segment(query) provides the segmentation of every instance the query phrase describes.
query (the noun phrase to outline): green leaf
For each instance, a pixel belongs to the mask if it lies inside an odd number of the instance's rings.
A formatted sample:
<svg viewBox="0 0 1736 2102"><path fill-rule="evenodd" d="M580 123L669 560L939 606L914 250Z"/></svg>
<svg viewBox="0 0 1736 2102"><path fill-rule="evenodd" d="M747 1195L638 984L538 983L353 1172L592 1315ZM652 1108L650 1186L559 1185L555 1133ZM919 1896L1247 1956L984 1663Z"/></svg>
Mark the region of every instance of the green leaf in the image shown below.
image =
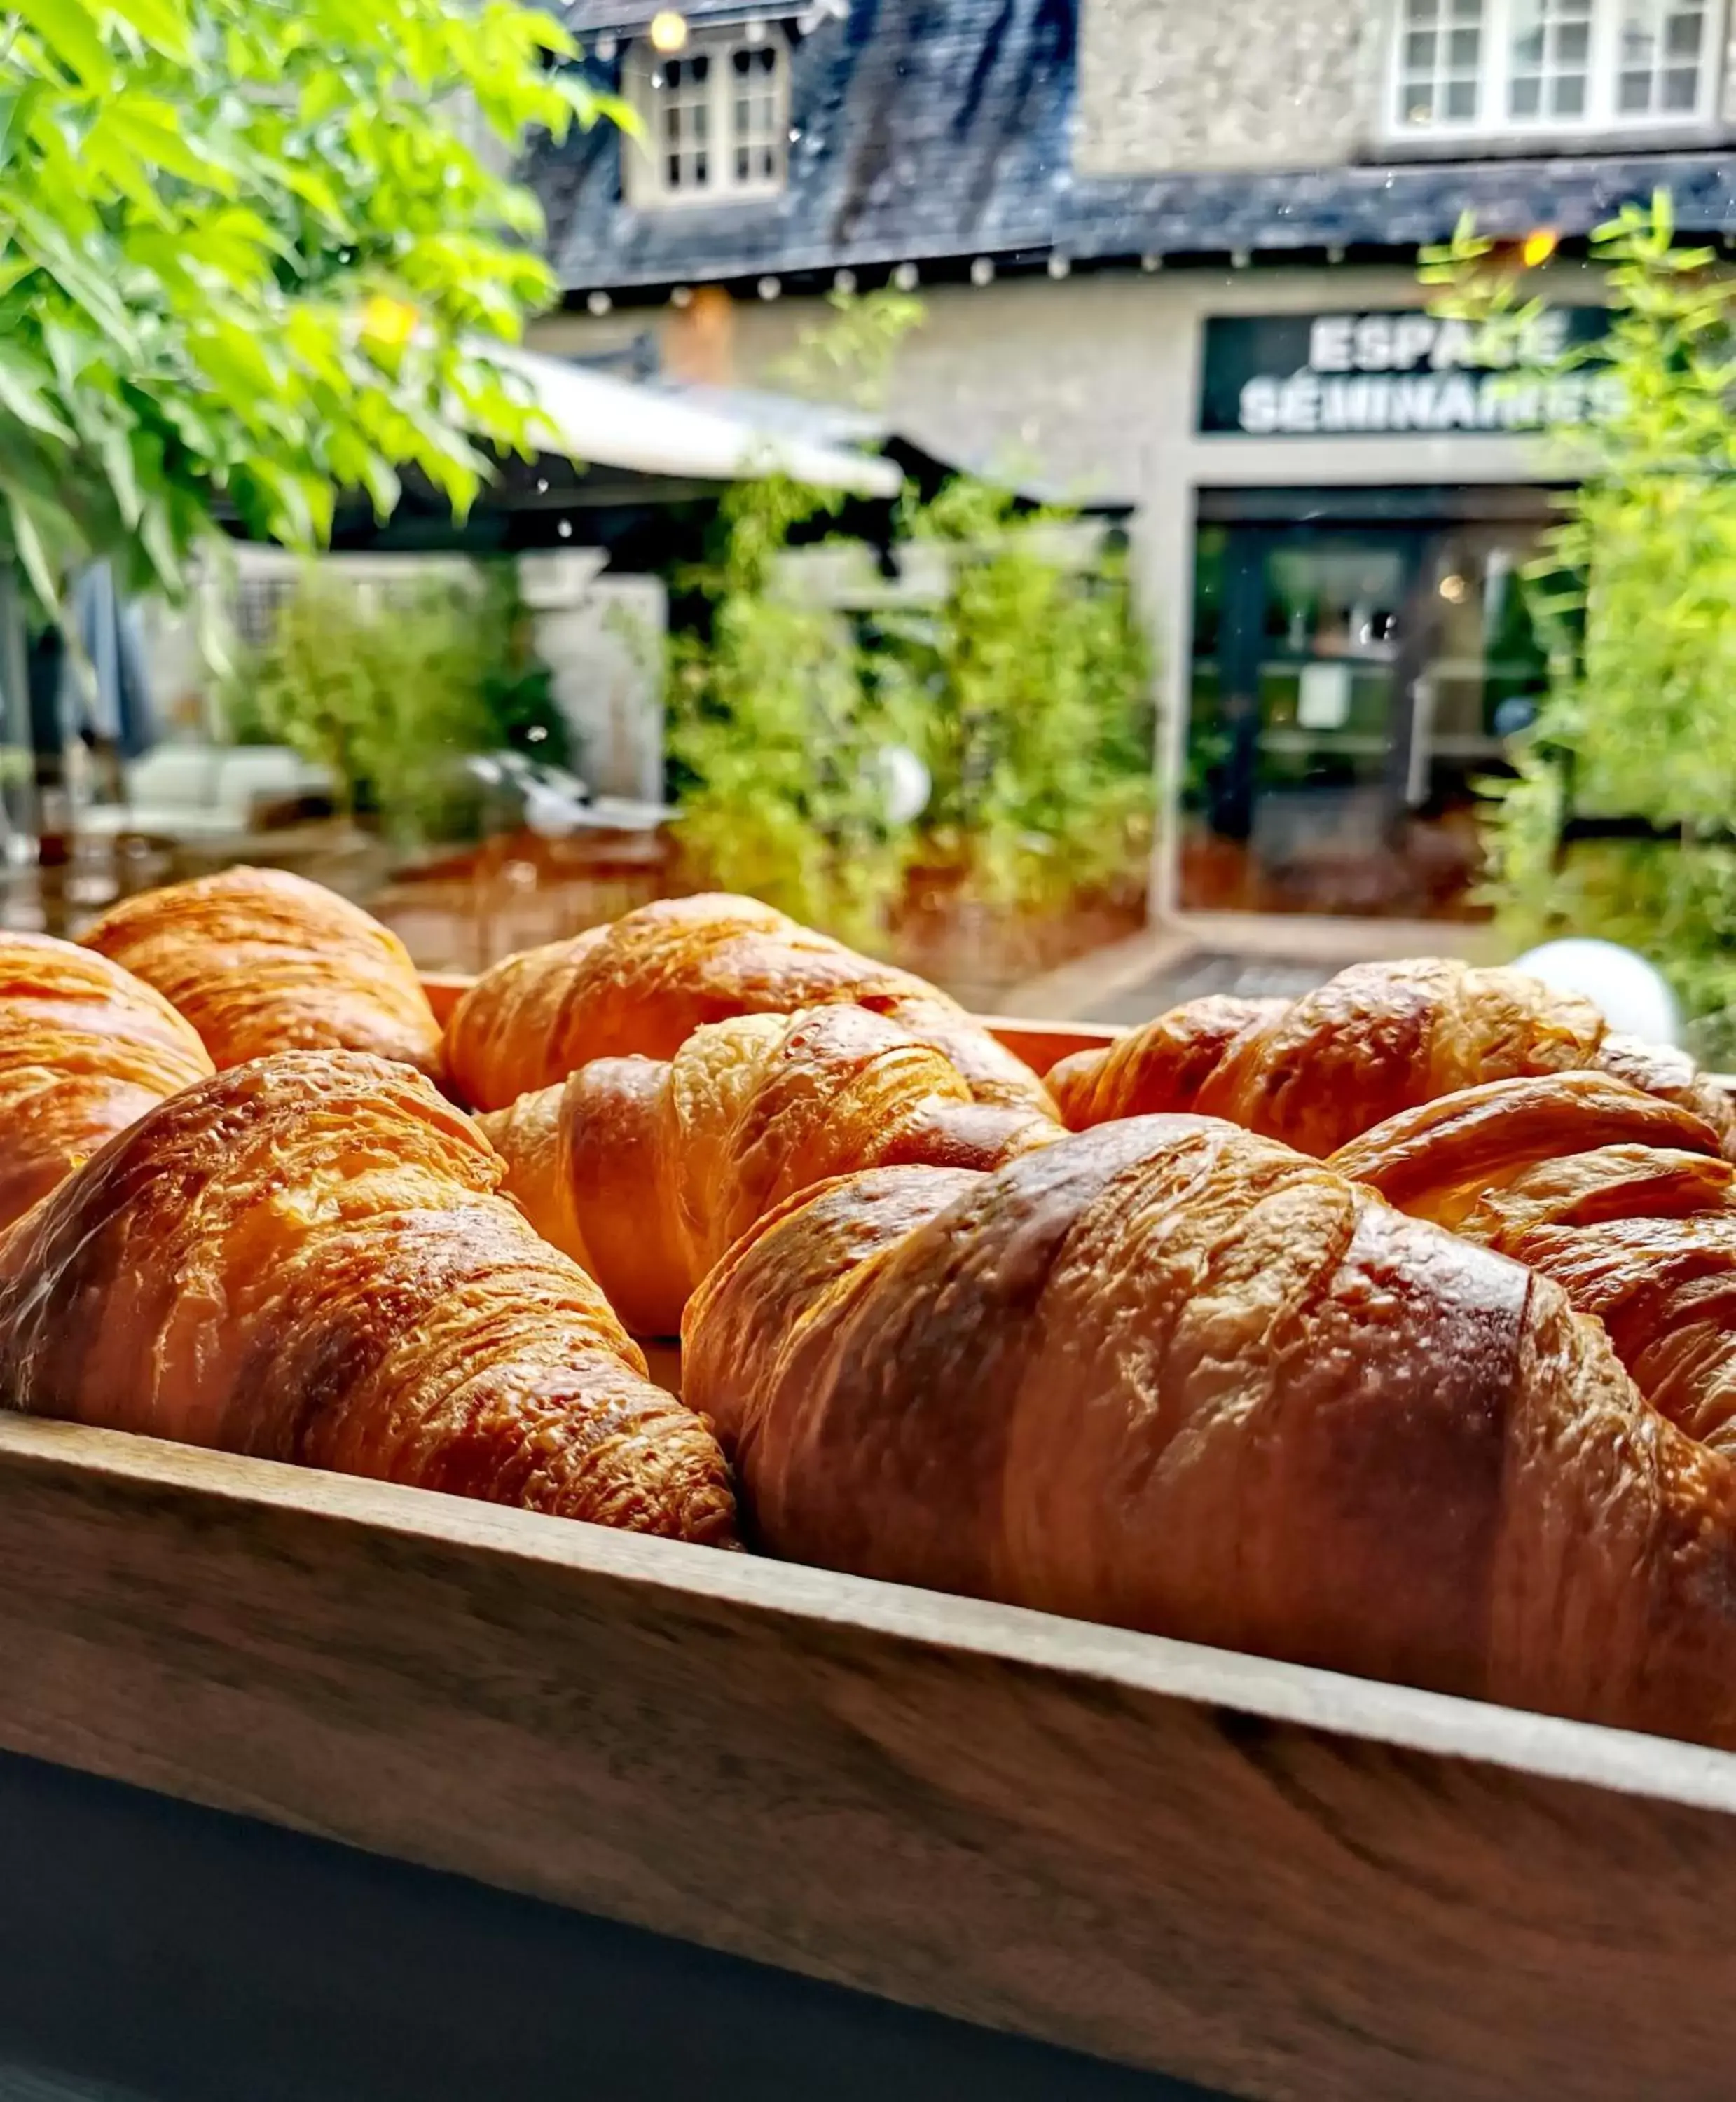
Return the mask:
<svg viewBox="0 0 1736 2102"><path fill-rule="evenodd" d="M99 440L99 449L111 488L113 491L123 519L129 530L139 527L144 508L131 446L127 437L120 431L110 429Z"/></svg>
<svg viewBox="0 0 1736 2102"><path fill-rule="evenodd" d="M192 57L191 27L185 11L173 0L107 0L113 11L132 26L146 42L168 56L184 62Z"/></svg>
<svg viewBox="0 0 1736 2102"><path fill-rule="evenodd" d="M44 395L41 382L44 375L35 372L11 351L0 347L0 406L30 429L66 442L73 442L76 435Z"/></svg>
<svg viewBox="0 0 1736 2102"><path fill-rule="evenodd" d="M5 490L15 546L31 583L43 607L51 611L58 610L60 596L59 582L36 520L27 501L14 486L8 486Z"/></svg>
<svg viewBox="0 0 1736 2102"><path fill-rule="evenodd" d="M172 599L179 600L184 594L186 584L185 570L178 551L166 510L161 503L150 503L144 509L139 528L140 543L162 587Z"/></svg>
<svg viewBox="0 0 1736 2102"><path fill-rule="evenodd" d="M77 0L13 0L12 11L29 24L53 54L89 87L100 87L106 82L113 71L113 59L98 30L92 11Z"/></svg>
<svg viewBox="0 0 1736 2102"><path fill-rule="evenodd" d="M172 104L134 95L117 98L104 110L101 122L117 138L148 162L194 184L215 189L225 195L232 195L237 187L235 172L210 141L184 132L179 114Z"/></svg>

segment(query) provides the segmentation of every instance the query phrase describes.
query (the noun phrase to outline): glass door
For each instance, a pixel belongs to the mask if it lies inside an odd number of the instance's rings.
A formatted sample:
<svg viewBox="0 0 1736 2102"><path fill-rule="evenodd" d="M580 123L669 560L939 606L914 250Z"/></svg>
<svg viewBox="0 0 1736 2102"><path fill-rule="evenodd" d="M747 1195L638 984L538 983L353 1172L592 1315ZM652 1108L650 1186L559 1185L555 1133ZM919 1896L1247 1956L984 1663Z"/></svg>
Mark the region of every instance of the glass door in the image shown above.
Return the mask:
<svg viewBox="0 0 1736 2102"><path fill-rule="evenodd" d="M1193 681L1183 814L1180 901L1185 908L1421 918L1475 916L1477 782L1502 766L1504 739L1527 721L1545 671L1519 574L1535 546L1534 525L1400 520L1367 522L1322 520L1202 526L1198 535Z"/></svg>

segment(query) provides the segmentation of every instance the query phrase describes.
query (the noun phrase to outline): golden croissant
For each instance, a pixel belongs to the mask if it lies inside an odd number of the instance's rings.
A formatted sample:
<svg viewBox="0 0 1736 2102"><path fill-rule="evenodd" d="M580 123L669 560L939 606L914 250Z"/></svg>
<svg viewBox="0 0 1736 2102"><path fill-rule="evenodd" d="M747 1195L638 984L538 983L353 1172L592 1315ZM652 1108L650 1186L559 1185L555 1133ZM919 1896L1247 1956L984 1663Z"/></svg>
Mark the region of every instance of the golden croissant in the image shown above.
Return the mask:
<svg viewBox="0 0 1736 2102"><path fill-rule="evenodd" d="M219 1069L288 1049L352 1049L401 1061L440 1076L440 1031L409 955L395 935L356 907L323 887L283 871L237 868L131 897L111 907L82 937L84 945L117 961L158 989L193 1024Z"/></svg>
<svg viewBox="0 0 1736 2102"><path fill-rule="evenodd" d="M1719 1155L1716 1134L1696 1116L1601 1074L1588 1071L1486 1084L1417 1108L1371 1130L1331 1157L1331 1167L1374 1188L1411 1216L1428 1218L1534 1267L1561 1284L1577 1308L1601 1319L1616 1352L1654 1408L1700 1441L1736 1453L1736 1170Z"/></svg>
<svg viewBox="0 0 1736 2102"><path fill-rule="evenodd" d="M23 1411L406 1484L696 1541L730 1541L734 1507L725 1464L708 1427L658 1386L593 1284L495 1193L501 1165L474 1125L410 1067L356 1053L287 1053L219 1073L151 1110L0 1239L0 1396Z"/></svg>
<svg viewBox="0 0 1736 2102"><path fill-rule="evenodd" d="M810 1563L1570 1716L1736 1746L1736 1464L1674 1427L1641 1396L1596 1326L1539 1274L1401 1212L1321 1163L1219 1120L1167 1115L1119 1121L1022 1156L994 1174L906 1167L842 1178L773 1213L699 1287L684 1322L685 1394L719 1425L755 1537L773 1553Z"/></svg>
<svg viewBox="0 0 1736 2102"><path fill-rule="evenodd" d="M600 929L508 958L481 977L459 1002L446 1028L446 1070L467 1102L481 1110L504 1109L521 1095L554 1084L593 1059L632 1054L670 1059L698 1027L748 1013L786 1014L807 1007L845 1001L880 1012L946 1055L978 1100L1053 1114L1053 1106L1038 1078L946 995L917 976L861 956L750 898L712 894L649 904Z"/></svg>
<svg viewBox="0 0 1736 2102"><path fill-rule="evenodd" d="M1069 1128L1078 1130L1124 1116L1177 1111L1220 1116L1321 1158L1402 1111L1474 1084L1575 1069L1598 1068L1691 1111L1715 1129L1722 1147L1736 1157L1736 1107L1685 1054L1611 1032L1591 1003L1510 969L1478 969L1446 959L1355 965L1297 1001L1240 1000L1219 996L1186 1004L1100 1050L1073 1054L1050 1071L1049 1084Z"/></svg>
<svg viewBox="0 0 1736 2102"><path fill-rule="evenodd" d="M157 991L104 957L50 937L0 933L0 1230L10 1225L82 1162L154 1104L213 1071L212 1062L193 1028Z"/></svg>
<svg viewBox="0 0 1736 2102"><path fill-rule="evenodd" d="M630 1330L649 1336L675 1334L688 1294L741 1233L791 1193L856 1168L915 1162L987 1169L1061 1134L1050 1115L978 1102L948 1058L883 1016L835 1004L785 1016L760 1013L702 1027L670 1061L613 1058L591 1061L568 1079L479 1120L508 1167L507 1186L540 1233L584 1265Z"/></svg>

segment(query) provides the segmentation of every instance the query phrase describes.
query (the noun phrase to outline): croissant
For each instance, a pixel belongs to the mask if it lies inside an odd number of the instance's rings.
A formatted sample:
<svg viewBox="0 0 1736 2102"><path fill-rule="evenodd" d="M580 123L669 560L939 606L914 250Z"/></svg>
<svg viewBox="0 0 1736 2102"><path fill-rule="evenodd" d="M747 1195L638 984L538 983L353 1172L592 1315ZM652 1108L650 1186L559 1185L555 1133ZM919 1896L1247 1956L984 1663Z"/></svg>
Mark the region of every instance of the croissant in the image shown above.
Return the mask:
<svg viewBox="0 0 1736 2102"><path fill-rule="evenodd" d="M219 1073L153 1109L0 1238L0 1395L17 1409L699 1541L729 1542L734 1512L727 1469L708 1427L646 1376L644 1361L582 1271L540 1239L497 1189L500 1164L473 1124L410 1068L362 1053L287 1053Z"/></svg>
<svg viewBox="0 0 1736 2102"><path fill-rule="evenodd" d="M0 1230L10 1225L104 1142L165 1098L213 1071L212 1063L193 1029L157 992L106 959L51 938L20 933L0 934Z"/></svg>
<svg viewBox="0 0 1736 2102"><path fill-rule="evenodd" d="M1592 1004L1509 969L1474 969L1455 960L1430 959L1356 965L1295 1002L1234 1000L1220 996L1189 1004L1099 1050L1072 1054L1049 1072L1049 1086L1070 1129L1139 1115L1181 1111L1220 1116L1322 1159L1366 1129L1417 1104L1486 1081L1596 1067L1691 1111L1716 1130L1721 1147L1736 1158L1736 1106L1683 1053L1612 1033Z"/></svg>
<svg viewBox="0 0 1736 2102"><path fill-rule="evenodd" d="M650 904L576 938L511 956L482 976L458 1003L446 1027L446 1069L466 1101L480 1110L499 1110L598 1058L631 1054L668 1060L700 1026L752 1013L785 1014L810 1006L845 1001L882 1013L944 1054L967 1080L976 1099L1053 1115L1053 1105L1037 1076L941 991L910 973L870 960L749 898L711 894Z"/></svg>
<svg viewBox="0 0 1736 2102"><path fill-rule="evenodd" d="M719 1424L756 1539L777 1555L1611 1724L1736 1745L1736 1475L1731 1461L1672 1426L1641 1398L1599 1330L1545 1277L1388 1205L1319 1162L1217 1120L1168 1115L1120 1121L1020 1157L992 1175L911 1167L861 1173L789 1201L742 1240L690 1300L684 1326L686 1397Z"/></svg>
<svg viewBox="0 0 1736 2102"><path fill-rule="evenodd" d="M567 1080L478 1120L508 1168L506 1187L540 1232L586 1267L631 1331L653 1337L675 1333L688 1294L741 1233L790 1193L851 1169L904 1162L987 1169L1061 1135L1052 1116L976 1101L946 1057L883 1016L836 1004L795 1014L743 1016L696 1030L671 1061L611 1058L591 1061Z"/></svg>
<svg viewBox="0 0 1736 2102"><path fill-rule="evenodd" d="M1595 1072L1487 1084L1402 1114L1344 1147L1328 1164L1375 1189L1411 1216L1431 1219L1539 1270L1561 1285L1575 1306L1600 1319L1618 1355L1654 1407L1700 1442L1736 1455L1736 1170L1718 1154L1716 1134L1690 1113Z"/></svg>
<svg viewBox="0 0 1736 2102"><path fill-rule="evenodd" d="M114 960L158 989L193 1023L219 1069L286 1049L352 1049L403 1062L440 1076L440 1031L410 958L396 937L359 908L321 886L285 871L237 867L216 875L133 896L109 908L82 937L84 945Z"/></svg>

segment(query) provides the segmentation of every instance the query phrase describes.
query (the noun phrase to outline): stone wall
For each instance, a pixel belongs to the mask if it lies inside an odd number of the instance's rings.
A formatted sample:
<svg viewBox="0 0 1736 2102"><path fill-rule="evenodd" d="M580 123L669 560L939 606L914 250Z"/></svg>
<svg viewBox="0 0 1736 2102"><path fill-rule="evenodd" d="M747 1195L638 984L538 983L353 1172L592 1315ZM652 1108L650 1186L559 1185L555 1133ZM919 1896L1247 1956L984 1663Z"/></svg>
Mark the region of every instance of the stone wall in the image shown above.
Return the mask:
<svg viewBox="0 0 1736 2102"><path fill-rule="evenodd" d="M1304 168L1344 164L1366 149L1377 125L1388 22L1380 0L1083 0L1074 164L1081 175L1127 175L1158 171Z"/></svg>

